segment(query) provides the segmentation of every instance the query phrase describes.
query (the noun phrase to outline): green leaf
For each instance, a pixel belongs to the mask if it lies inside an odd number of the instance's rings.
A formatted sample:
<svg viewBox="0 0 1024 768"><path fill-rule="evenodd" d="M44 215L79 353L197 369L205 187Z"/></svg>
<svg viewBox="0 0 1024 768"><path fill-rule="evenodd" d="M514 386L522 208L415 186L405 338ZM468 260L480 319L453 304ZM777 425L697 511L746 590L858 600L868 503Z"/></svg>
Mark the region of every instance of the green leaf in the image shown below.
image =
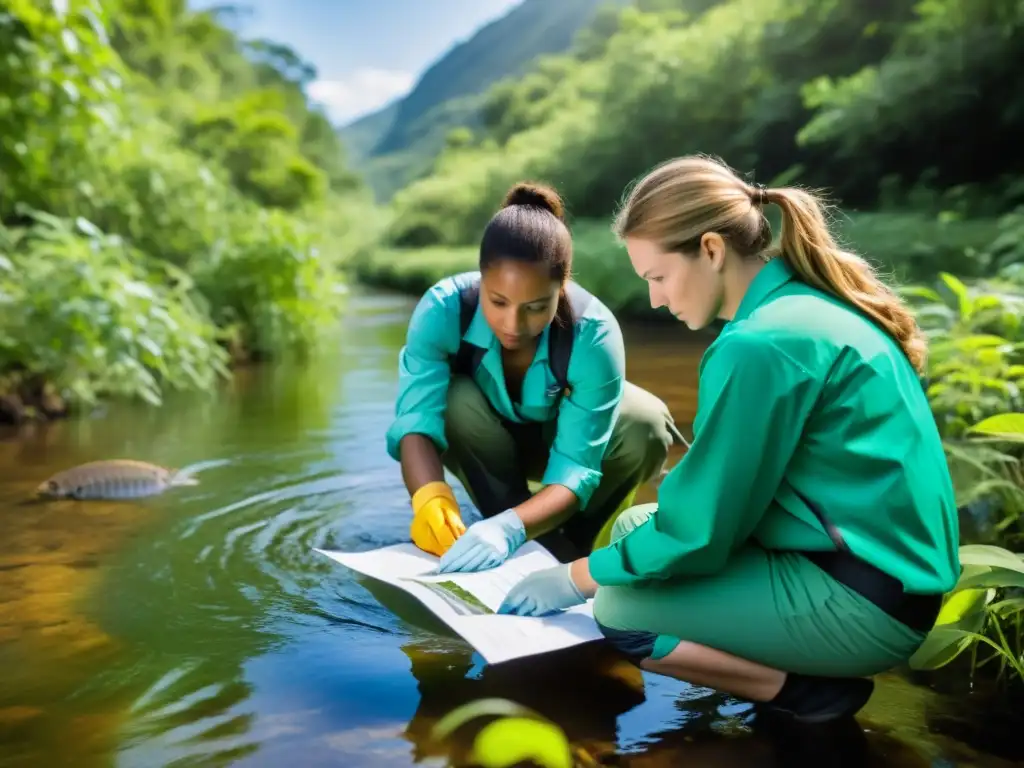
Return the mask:
<svg viewBox="0 0 1024 768"><path fill-rule="evenodd" d="M995 436L1001 439L1011 440L1015 442L1024 442L1024 414L1018 413L1004 413L987 418L970 428L972 432Z"/></svg>
<svg viewBox="0 0 1024 768"><path fill-rule="evenodd" d="M563 731L552 723L539 721L531 718L508 717L489 723L479 734L473 744L474 760L484 768L505 768L530 760L545 768L573 768L573 759L570 745Z"/></svg>
<svg viewBox="0 0 1024 768"><path fill-rule="evenodd" d="M962 566L975 566L995 569L999 568L1024 574L1024 557L997 546L976 544L962 545L959 550L959 558Z"/></svg>
<svg viewBox="0 0 1024 768"><path fill-rule="evenodd" d="M935 622L935 626L957 624L969 616L973 617L977 615L981 617L973 631L979 631L984 621L984 608L993 598L996 590L988 589L965 589L953 592L946 599Z"/></svg>
<svg viewBox="0 0 1024 768"><path fill-rule="evenodd" d="M1017 613L1024 614L1024 598L1016 597L1018 598L1008 598L993 604L988 608L991 612L997 614L1000 618L1005 619Z"/></svg>
<svg viewBox="0 0 1024 768"><path fill-rule="evenodd" d="M945 351L949 348L953 348L964 351L970 351L1010 345L1009 341L1003 337L990 334L974 334L954 339L944 343L935 345L940 351Z"/></svg>
<svg viewBox="0 0 1024 768"><path fill-rule="evenodd" d="M957 585L957 589L993 589L1024 588L1024 575L1015 572L1002 569L981 569L973 572L966 572Z"/></svg>
<svg viewBox="0 0 1024 768"><path fill-rule="evenodd" d="M898 293L902 296L907 297L915 297L938 303L942 303L942 298L938 292L933 289L921 286L906 286L898 289Z"/></svg>
<svg viewBox="0 0 1024 768"><path fill-rule="evenodd" d="M958 307L961 317L965 319L969 318L971 314L971 301L965 284L960 280L951 274L942 271L939 276L942 281L950 290L954 294L958 301Z"/></svg>
<svg viewBox="0 0 1024 768"><path fill-rule="evenodd" d="M971 645L973 641L973 634L953 625L945 625L931 630L922 644L909 660L908 664L912 668L918 670L933 670L945 666L951 662Z"/></svg>

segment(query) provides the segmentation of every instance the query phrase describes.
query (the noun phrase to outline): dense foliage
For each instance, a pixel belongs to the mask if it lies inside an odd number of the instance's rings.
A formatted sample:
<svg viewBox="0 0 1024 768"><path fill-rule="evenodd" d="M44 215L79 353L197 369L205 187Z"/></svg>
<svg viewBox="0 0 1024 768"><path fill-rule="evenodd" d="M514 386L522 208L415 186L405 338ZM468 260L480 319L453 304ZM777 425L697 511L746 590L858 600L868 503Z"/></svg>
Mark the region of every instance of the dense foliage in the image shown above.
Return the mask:
<svg viewBox="0 0 1024 768"><path fill-rule="evenodd" d="M22 418L34 408L54 412L110 394L132 394L157 402L165 386L208 387L234 358L309 347L338 303L337 261L342 251L357 248L367 204L361 182L347 169L339 139L325 116L308 104L303 88L315 73L291 51L266 41L242 42L219 14L189 12L183 0L86 0L77 3L5 0L0 5L0 83L0 327L0 409L7 418Z"/></svg>
<svg viewBox="0 0 1024 768"><path fill-rule="evenodd" d="M461 132L439 159L433 173L396 194L390 240L397 246L472 244L509 183L526 176L557 184L577 218L606 218L630 181L662 159L689 152L712 153L767 183L794 181L828 190L844 209L914 215L905 226L918 229L921 218L942 221L954 235L954 248L940 235L892 265L904 276L931 276L941 267L965 276L981 275L989 265L966 251L991 244L991 229L976 229L981 238L959 236L965 218L994 218L1024 201L1024 186L1017 180L1024 158L1015 139L1024 127L1020 90L1015 88L1016 64L1024 46L1024 10L1000 0L896 0L882 4L842 0L663 0L635 3L620 13L604 13L578 40L570 53L542 58L527 76L504 81L489 91L480 128ZM865 239L855 244L870 252L879 243Z"/></svg>

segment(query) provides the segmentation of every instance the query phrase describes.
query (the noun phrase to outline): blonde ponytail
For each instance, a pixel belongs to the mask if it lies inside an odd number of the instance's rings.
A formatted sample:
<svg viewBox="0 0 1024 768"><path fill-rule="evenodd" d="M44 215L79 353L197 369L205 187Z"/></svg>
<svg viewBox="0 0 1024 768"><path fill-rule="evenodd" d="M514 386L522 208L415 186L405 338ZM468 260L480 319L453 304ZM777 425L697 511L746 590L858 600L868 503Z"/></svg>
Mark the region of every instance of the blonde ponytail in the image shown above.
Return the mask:
<svg viewBox="0 0 1024 768"><path fill-rule="evenodd" d="M703 155L690 155L666 161L649 172L630 191L611 227L618 238L636 237L656 242L665 253L687 253L696 248L702 234L711 231L719 233L742 259L766 255L771 243L771 229L763 211L764 204L774 203L782 210L781 255L805 282L831 294L860 311L896 340L918 373L923 373L928 348L914 317L893 292L879 280L868 263L856 255L843 251L831 236L822 206L814 195L796 188L769 189L748 184L721 160Z"/></svg>
<svg viewBox="0 0 1024 768"><path fill-rule="evenodd" d="M764 189L765 199L782 210L782 229L779 246L781 255L800 277L809 284L834 295L861 311L897 341L917 372L922 374L926 363L927 345L914 316L893 291L884 284L865 260L840 248L832 237L821 206L812 194L796 188Z"/></svg>

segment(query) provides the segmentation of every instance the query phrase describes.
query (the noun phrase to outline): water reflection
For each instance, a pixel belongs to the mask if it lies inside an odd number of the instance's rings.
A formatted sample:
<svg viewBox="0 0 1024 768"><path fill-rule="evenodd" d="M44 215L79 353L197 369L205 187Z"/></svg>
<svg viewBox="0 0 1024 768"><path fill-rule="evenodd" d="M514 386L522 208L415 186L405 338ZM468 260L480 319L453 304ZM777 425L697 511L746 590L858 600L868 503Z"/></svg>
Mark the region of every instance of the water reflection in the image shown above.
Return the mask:
<svg viewBox="0 0 1024 768"><path fill-rule="evenodd" d="M490 667L406 593L359 578L311 550L315 547L363 550L407 539L410 511L398 468L384 452L384 431L391 415L397 354L412 301L373 296L359 303L337 342L337 352L311 364L291 363L243 370L215 396L173 396L165 409L119 406L90 419L28 428L17 438L0 441L0 749L0 765L303 765L403 766L440 763L465 751L471 731L444 745L430 741L430 728L443 714L470 700L489 697L511 698L556 720L574 741L609 765L770 766L832 762L836 765L924 765L921 749L904 746L925 731L925 708L900 700L914 728L880 734L878 728L796 732L757 723L745 703L641 672L601 645ZM112 503L61 502L22 507L18 503L50 472L85 460L120 456L200 469L200 484L148 500ZM685 434L693 417L699 347L673 328L628 328L630 378L665 397ZM955 753L946 744L928 753L932 760Z"/></svg>

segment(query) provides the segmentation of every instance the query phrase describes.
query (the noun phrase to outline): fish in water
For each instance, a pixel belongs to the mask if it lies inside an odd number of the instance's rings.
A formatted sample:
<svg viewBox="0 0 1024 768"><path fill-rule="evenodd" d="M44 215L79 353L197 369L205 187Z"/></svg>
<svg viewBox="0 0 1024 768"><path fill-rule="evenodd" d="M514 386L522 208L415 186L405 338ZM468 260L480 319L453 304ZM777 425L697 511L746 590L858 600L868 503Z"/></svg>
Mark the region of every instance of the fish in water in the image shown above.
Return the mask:
<svg viewBox="0 0 1024 768"><path fill-rule="evenodd" d="M198 485L198 480L183 472L140 461L119 459L89 462L58 473L39 485L36 492L38 496L46 498L96 499L118 499L139 498L159 494L171 487Z"/></svg>

